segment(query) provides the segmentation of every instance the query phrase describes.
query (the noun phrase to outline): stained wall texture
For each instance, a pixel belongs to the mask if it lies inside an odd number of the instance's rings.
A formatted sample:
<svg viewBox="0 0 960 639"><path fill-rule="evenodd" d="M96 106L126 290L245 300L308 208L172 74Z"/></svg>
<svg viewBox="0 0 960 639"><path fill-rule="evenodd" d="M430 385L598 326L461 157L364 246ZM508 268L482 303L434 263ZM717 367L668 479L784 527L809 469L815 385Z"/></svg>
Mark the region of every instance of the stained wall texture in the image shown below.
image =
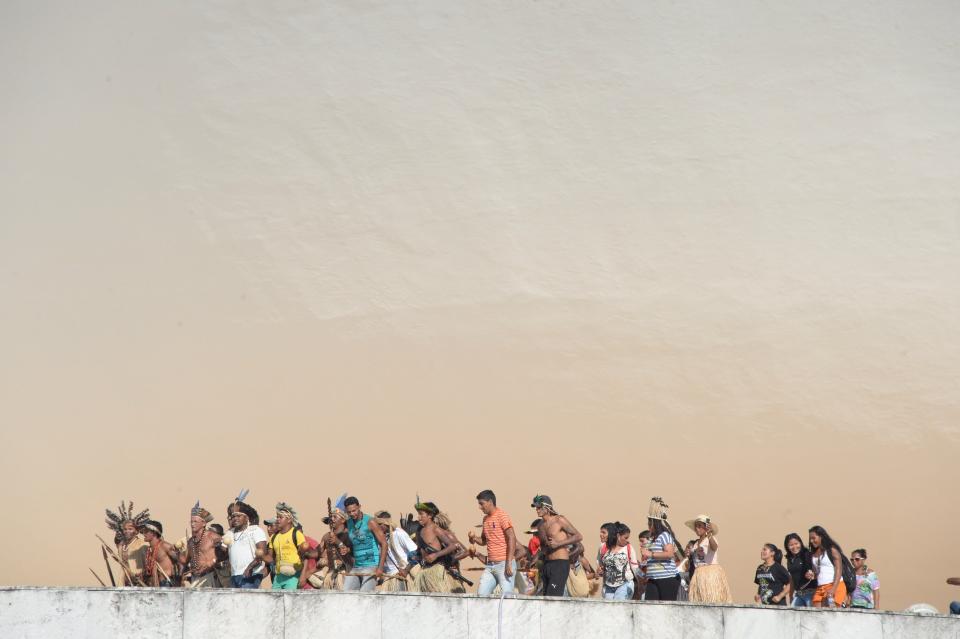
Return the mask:
<svg viewBox="0 0 960 639"><path fill-rule="evenodd" d="M0 5L0 482L11 523L0 530L0 543L11 552L0 581L9 584L90 584L104 508L130 498L154 511L172 539L181 537L197 497L223 518L227 502L244 486L264 512L282 498L300 508L306 531L320 532L326 496L356 492L367 510L410 511L417 492L448 509L462 538L479 520L473 496L491 487L520 526L532 519L529 497L546 492L587 536L590 554L601 522L621 519L640 531L650 495L665 496L676 526L702 512L721 524L721 555L739 601L750 601L760 545L822 523L848 551L863 546L881 578L884 608L957 599L942 555L960 521L950 499L960 443L960 39L960 5L952 1L882 2L416 2L14 2ZM43 539L42 549L22 546L25 533Z"/></svg>

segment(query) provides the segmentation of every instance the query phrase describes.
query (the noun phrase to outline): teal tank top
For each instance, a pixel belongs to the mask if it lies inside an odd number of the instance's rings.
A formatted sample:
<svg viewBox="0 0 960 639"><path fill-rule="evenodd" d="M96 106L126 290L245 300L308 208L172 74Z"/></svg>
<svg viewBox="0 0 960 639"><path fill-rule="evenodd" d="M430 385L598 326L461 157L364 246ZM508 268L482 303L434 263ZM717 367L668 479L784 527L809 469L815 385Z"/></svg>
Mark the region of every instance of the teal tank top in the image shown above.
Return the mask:
<svg viewBox="0 0 960 639"><path fill-rule="evenodd" d="M353 546L352 550L355 561L355 567L360 568L378 567L379 563L379 546L376 538L369 528L370 516L365 513L360 521L348 520L348 534Z"/></svg>

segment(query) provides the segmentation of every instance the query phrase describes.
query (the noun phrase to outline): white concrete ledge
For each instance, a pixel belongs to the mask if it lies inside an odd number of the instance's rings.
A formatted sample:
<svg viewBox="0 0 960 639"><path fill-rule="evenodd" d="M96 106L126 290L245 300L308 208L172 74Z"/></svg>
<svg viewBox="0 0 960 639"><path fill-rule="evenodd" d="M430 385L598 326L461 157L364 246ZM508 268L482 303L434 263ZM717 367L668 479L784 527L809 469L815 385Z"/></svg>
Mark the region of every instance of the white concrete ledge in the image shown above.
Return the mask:
<svg viewBox="0 0 960 639"><path fill-rule="evenodd" d="M458 595L372 594L313 591L290 592L219 590L64 588L1 588L0 593L0 636L4 639L82 639L130 637L140 639L200 639L272 637L294 639L323 636L356 639L402 639L407 638L488 639L497 637L499 600ZM960 618L945 616L921 617L905 613L697 605L680 603L521 598L503 601L502 639L543 639L585 637L656 637L660 639L742 638L787 639L843 638L914 639L960 639Z"/></svg>

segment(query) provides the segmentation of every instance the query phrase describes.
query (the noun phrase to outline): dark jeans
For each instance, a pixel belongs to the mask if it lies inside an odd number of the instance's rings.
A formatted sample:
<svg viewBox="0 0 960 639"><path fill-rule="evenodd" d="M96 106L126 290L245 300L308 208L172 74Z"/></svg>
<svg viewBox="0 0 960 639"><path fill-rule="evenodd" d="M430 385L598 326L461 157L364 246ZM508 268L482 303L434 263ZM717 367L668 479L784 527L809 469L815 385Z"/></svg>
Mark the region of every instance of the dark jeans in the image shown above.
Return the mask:
<svg viewBox="0 0 960 639"><path fill-rule="evenodd" d="M260 574L255 574L250 577L245 577L241 575L231 577L233 588L250 589L259 589L263 576Z"/></svg>
<svg viewBox="0 0 960 639"><path fill-rule="evenodd" d="M565 591L570 569L569 559L559 559L544 562L542 574L543 592L543 596L548 596L558 597L563 596Z"/></svg>
<svg viewBox="0 0 960 639"><path fill-rule="evenodd" d="M679 590L679 579L674 577L659 579L649 579L645 591L645 600L650 601L660 600L661 601L676 601Z"/></svg>

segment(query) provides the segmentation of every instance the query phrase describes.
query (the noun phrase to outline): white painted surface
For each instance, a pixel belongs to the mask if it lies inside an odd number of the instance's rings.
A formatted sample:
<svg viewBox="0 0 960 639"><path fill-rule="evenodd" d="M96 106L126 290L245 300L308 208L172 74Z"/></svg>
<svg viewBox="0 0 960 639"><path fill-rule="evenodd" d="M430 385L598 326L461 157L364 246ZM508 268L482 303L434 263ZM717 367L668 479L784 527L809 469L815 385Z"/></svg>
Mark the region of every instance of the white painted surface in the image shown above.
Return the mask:
<svg viewBox="0 0 960 639"><path fill-rule="evenodd" d="M306 639L317 636L356 639L489 639L497 636L498 601L470 596L390 595L331 592L276 593L267 591L171 591L79 589L4 589L0 591L0 637L7 639L192 639L282 637L286 639ZM503 639L544 639L606 637L657 637L661 639L733 639L748 638L779 639L960 639L960 617L923 617L896 613L781 609L740 606L697 606L684 604L571 600L520 599L504 601Z"/></svg>

